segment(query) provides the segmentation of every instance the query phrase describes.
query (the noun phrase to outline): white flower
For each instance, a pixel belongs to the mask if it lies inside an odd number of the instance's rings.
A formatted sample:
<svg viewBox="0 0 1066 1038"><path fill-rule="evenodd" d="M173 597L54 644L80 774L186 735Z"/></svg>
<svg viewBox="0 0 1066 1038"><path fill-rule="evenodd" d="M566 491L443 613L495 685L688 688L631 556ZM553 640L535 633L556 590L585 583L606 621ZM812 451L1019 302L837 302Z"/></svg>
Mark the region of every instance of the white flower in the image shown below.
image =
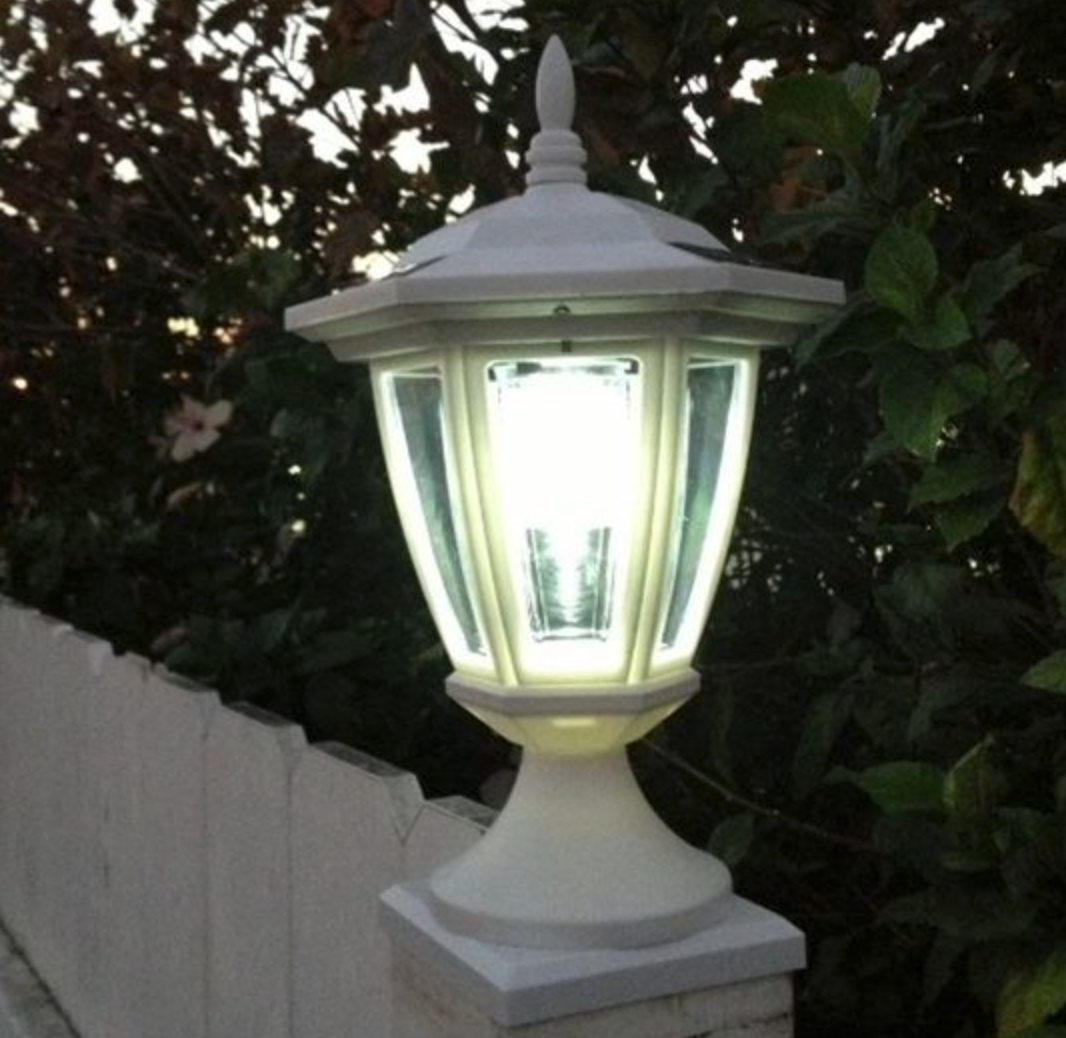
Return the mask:
<svg viewBox="0 0 1066 1038"><path fill-rule="evenodd" d="M180 408L166 416L164 423L165 433L172 439L168 451L175 462L186 462L196 454L208 450L221 436L219 429L230 421L233 411L232 402L222 399L209 405L183 395Z"/></svg>

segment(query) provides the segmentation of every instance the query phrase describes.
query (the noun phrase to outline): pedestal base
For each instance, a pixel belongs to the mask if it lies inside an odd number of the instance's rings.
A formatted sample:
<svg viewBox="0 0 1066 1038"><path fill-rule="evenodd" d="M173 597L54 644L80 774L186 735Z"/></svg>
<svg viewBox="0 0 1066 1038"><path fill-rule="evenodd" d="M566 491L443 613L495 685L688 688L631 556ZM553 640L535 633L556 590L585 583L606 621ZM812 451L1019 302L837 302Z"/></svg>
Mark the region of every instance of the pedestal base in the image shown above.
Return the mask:
<svg viewBox="0 0 1066 1038"><path fill-rule="evenodd" d="M657 817L638 787L623 749L614 753L588 757L556 757L525 753L514 790L494 826L470 851L439 869L430 878L428 887L434 911L447 929L493 942L526 947L561 948L628 948L672 941L712 925L723 913L732 888L729 871L719 860L683 842Z"/></svg>
<svg viewBox="0 0 1066 1038"><path fill-rule="evenodd" d="M804 936L786 920L735 895L726 898L716 925L679 941L631 950L552 950L509 947L455 934L442 926L431 907L432 897L424 882L392 886L382 897L382 919L397 954L396 1038L499 1035L498 1025L510 1027L572 1017L568 1035L654 1035L668 1030L649 1023L651 1017L671 1022L670 1035L745 1034L746 1038L790 1035L791 985L789 974L805 966ZM675 1018L682 1011L692 1029L681 1030ZM521 1030L526 1038L540 1032ZM611 1027L603 1023L609 1010Z"/></svg>

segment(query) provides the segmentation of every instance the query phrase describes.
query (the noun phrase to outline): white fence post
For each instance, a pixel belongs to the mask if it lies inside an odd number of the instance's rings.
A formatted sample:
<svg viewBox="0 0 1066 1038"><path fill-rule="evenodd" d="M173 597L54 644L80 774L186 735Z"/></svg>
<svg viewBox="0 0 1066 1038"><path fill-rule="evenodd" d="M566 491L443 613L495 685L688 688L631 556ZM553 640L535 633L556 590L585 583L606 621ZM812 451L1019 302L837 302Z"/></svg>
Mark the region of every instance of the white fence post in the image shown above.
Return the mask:
<svg viewBox="0 0 1066 1038"><path fill-rule="evenodd" d="M245 704L220 709L214 714L207 741L208 979L208 1038L289 1038L291 1031L291 858L290 793L292 772L307 745L301 728Z"/></svg>

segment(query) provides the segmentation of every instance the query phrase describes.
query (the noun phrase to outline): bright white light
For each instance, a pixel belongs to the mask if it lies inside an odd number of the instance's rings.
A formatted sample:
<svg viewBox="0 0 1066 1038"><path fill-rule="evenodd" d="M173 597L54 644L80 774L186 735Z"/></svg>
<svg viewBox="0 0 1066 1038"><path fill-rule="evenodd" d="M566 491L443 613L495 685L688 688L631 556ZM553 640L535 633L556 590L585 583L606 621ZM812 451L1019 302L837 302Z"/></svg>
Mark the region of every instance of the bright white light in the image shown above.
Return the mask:
<svg viewBox="0 0 1066 1038"><path fill-rule="evenodd" d="M199 337L201 331L199 326L195 319L189 316L181 316L168 318L167 325L169 331L174 334L180 334L192 339Z"/></svg>
<svg viewBox="0 0 1066 1038"><path fill-rule="evenodd" d="M20 392L24 392L28 390L29 386L28 380L20 376L15 376L10 380L13 388Z"/></svg>
<svg viewBox="0 0 1066 1038"><path fill-rule="evenodd" d="M492 399L497 471L510 547L525 585L523 594L534 639L606 639L611 626L616 570L627 538L635 486L632 460L638 448L636 374L627 360L581 359L493 365Z"/></svg>
<svg viewBox="0 0 1066 1038"><path fill-rule="evenodd" d="M945 20L938 18L931 22L922 22L909 33L899 32L883 55L884 59L891 59L898 55L901 51L910 52L932 40L945 26Z"/></svg>
<svg viewBox="0 0 1066 1038"><path fill-rule="evenodd" d="M352 266L355 272L363 275L370 281L378 280L387 276L393 271L396 261L396 257L382 252L372 252L354 258Z"/></svg>
<svg viewBox="0 0 1066 1038"><path fill-rule="evenodd" d="M1019 190L1023 194L1033 196L1041 195L1046 191L1066 183L1066 163L1058 164L1047 162L1036 175L1023 170L1015 174L1007 174L1004 179L1011 188Z"/></svg>
<svg viewBox="0 0 1066 1038"><path fill-rule="evenodd" d="M730 90L732 97L759 104L759 99L754 89L754 83L771 77L778 66L778 60L747 59L741 70L740 77Z"/></svg>
<svg viewBox="0 0 1066 1038"><path fill-rule="evenodd" d="M297 464L293 464L287 469L287 473L292 476L299 476L302 472L301 466Z"/></svg>

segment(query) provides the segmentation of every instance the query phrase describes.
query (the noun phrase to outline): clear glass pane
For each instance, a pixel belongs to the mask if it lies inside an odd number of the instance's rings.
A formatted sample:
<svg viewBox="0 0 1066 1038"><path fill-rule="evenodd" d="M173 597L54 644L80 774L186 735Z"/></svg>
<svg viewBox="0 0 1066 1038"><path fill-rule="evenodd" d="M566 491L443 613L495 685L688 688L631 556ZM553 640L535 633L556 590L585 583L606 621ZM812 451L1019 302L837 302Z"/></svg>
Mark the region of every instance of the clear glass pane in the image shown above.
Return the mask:
<svg viewBox="0 0 1066 1038"><path fill-rule="evenodd" d="M667 603L661 642L667 649L676 643L693 593L705 543L715 532L710 529L713 506L722 465L724 439L734 390L736 366L735 362L694 359L689 365L679 484L675 502L672 550L668 561L669 571Z"/></svg>
<svg viewBox="0 0 1066 1038"><path fill-rule="evenodd" d="M631 517L637 470L639 426L639 366L633 359L561 359L534 362L497 362L489 367L489 395L502 509L510 549L518 558L522 595L533 640L606 640L610 633L621 559Z"/></svg>
<svg viewBox="0 0 1066 1038"><path fill-rule="evenodd" d="M484 643L474 610L463 560L463 546L460 540L454 481L449 465L445 441L443 388L440 372L432 368L393 373L387 377L390 401L404 437L411 477L421 509L425 531L445 592L467 648L474 653L484 653Z"/></svg>

